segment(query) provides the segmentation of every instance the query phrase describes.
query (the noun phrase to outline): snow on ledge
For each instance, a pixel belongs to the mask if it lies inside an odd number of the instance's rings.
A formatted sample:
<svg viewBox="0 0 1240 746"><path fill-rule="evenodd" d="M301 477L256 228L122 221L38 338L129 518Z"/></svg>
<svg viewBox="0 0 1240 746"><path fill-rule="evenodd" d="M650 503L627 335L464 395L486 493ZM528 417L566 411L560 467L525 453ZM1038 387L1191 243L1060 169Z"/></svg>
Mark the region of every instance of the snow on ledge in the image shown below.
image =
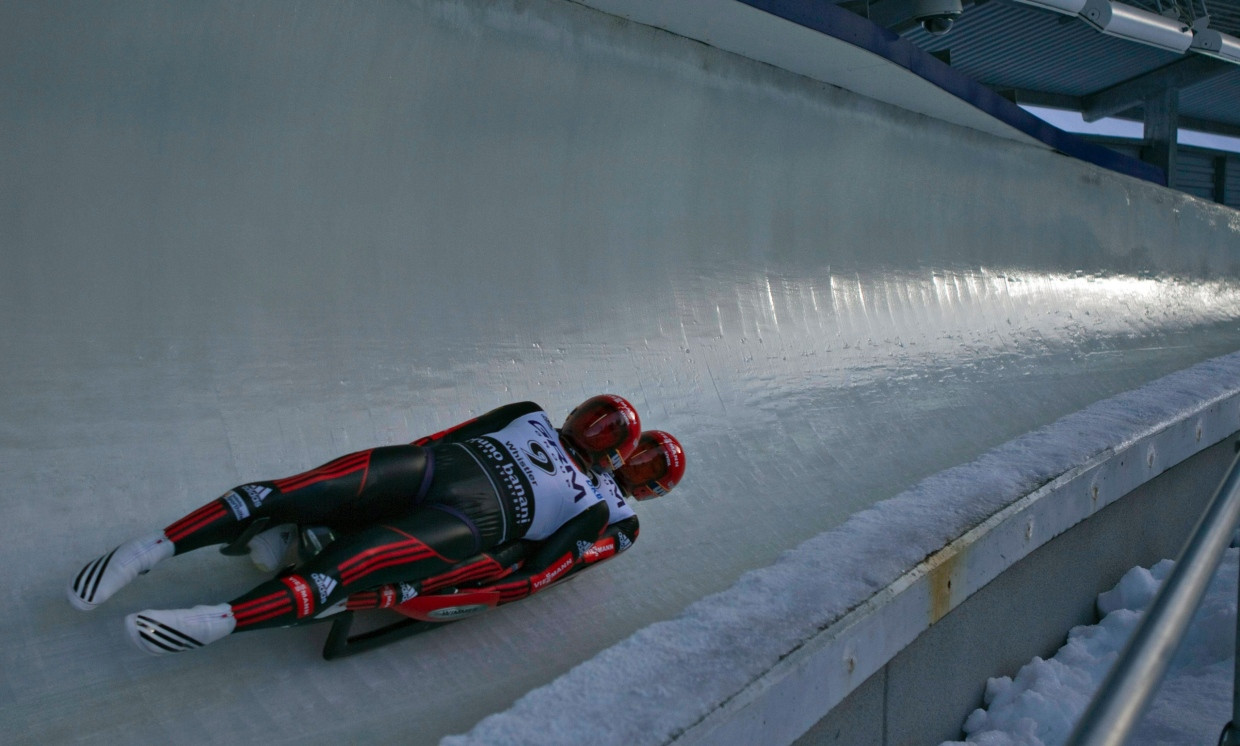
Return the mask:
<svg viewBox="0 0 1240 746"><path fill-rule="evenodd" d="M758 699L773 688L771 670L842 626L864 626L871 613L935 571L931 559L950 545L987 532L1019 504L1092 473L1095 510L1166 468L1240 430L1240 353L1233 353L1180 371L1135 390L1098 403L995 448L974 461L930 476L909 490L851 516L846 522L784 553L773 565L745 573L732 588L694 602L677 618L650 625L518 700L509 710L484 718L469 733L444 739L443 744L661 744L687 734L692 741L720 726L725 706ZM1134 446L1141 446L1140 466L1145 472L1131 479L1100 474L1099 467ZM1174 430L1176 439L1193 441L1172 459L1156 451L1153 439ZM1061 526L1048 535L1041 527L1034 545L1041 544L1071 526ZM1097 486L1109 482L1115 494L1099 503ZM885 659L857 672L854 686ZM1036 546L1030 546L1021 554L1004 559L1007 567ZM804 731L798 724L791 729L785 743ZM890 634L882 629L869 633L870 637ZM828 709L844 695L835 693ZM1032 539L1033 519L1025 538ZM934 619L921 619L921 629Z"/></svg>

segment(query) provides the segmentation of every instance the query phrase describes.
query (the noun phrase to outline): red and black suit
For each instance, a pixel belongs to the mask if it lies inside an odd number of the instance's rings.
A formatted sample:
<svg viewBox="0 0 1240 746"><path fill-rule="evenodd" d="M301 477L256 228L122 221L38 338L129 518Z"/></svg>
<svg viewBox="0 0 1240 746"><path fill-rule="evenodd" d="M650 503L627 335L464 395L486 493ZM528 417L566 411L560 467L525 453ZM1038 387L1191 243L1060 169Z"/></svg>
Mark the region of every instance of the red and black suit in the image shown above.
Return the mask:
<svg viewBox="0 0 1240 746"><path fill-rule="evenodd" d="M537 541L549 546L591 547L608 525L609 508L596 482L563 443L544 412L537 404L527 402L503 406L457 427L407 445L381 447L346 455L311 471L284 479L244 484L164 529L178 554L207 545L234 542L257 520L331 527L339 537L307 562L230 602L238 630L289 625L308 620L354 593L397 582L417 582L452 570L467 559L517 540Z"/></svg>
<svg viewBox="0 0 1240 746"><path fill-rule="evenodd" d="M425 579L386 584L378 588L349 595L347 609L358 610L395 607L415 597L451 588L474 591L495 591L498 606L522 599L568 577L613 557L629 548L639 535L639 520L611 475L605 472L591 472L592 478L608 504L608 524L598 538L587 545L574 530L559 532L543 542L506 544L461 562L444 572Z"/></svg>

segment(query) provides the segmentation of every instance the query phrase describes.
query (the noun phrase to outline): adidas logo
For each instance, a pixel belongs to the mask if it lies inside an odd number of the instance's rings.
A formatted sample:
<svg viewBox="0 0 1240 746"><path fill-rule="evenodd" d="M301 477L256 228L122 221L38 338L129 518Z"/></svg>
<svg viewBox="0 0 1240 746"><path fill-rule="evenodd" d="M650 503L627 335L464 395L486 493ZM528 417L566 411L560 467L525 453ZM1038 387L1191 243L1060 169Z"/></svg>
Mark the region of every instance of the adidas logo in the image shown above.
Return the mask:
<svg viewBox="0 0 1240 746"><path fill-rule="evenodd" d="M337 586L337 581L329 576L319 573L314 573L310 575L318 590L320 598L320 603L325 603L328 597Z"/></svg>
<svg viewBox="0 0 1240 746"><path fill-rule="evenodd" d="M417 596L418 594L417 586L407 583L401 582L399 586L401 594L401 598L400 603L404 603Z"/></svg>
<svg viewBox="0 0 1240 746"><path fill-rule="evenodd" d="M593 546L593 542L579 540L577 543L577 556L580 557L585 556Z"/></svg>
<svg viewBox="0 0 1240 746"><path fill-rule="evenodd" d="M272 491L271 489L260 485L244 485L241 489L249 496L254 507L256 508L260 507L265 499Z"/></svg>
<svg viewBox="0 0 1240 746"><path fill-rule="evenodd" d="M623 551L628 549L632 545L632 541L622 532L618 532L617 541L618 539L618 546L617 551Z"/></svg>

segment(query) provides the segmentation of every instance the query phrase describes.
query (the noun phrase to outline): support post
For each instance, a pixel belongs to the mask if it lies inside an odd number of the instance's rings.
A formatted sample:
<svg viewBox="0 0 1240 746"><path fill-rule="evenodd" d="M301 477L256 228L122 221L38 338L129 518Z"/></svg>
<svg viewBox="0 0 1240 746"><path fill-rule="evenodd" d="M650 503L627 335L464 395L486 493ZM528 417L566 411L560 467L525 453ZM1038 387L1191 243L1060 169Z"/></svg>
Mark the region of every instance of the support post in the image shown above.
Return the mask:
<svg viewBox="0 0 1240 746"><path fill-rule="evenodd" d="M1240 746L1240 657L1233 665L1233 711L1231 720L1224 729L1219 742L1220 746ZM1236 632L1237 650L1240 650L1240 613L1237 617ZM1238 603L1240 603L1240 585L1238 585Z"/></svg>
<svg viewBox="0 0 1240 746"><path fill-rule="evenodd" d="M1213 175L1214 179L1213 192L1213 198L1216 203L1225 205L1227 196L1226 191L1228 156L1224 154L1216 156L1213 160Z"/></svg>
<svg viewBox="0 0 1240 746"><path fill-rule="evenodd" d="M1176 189L1177 142L1179 111L1178 88L1170 87L1144 100L1144 130L1145 146L1143 154L1143 160L1165 170L1168 188Z"/></svg>

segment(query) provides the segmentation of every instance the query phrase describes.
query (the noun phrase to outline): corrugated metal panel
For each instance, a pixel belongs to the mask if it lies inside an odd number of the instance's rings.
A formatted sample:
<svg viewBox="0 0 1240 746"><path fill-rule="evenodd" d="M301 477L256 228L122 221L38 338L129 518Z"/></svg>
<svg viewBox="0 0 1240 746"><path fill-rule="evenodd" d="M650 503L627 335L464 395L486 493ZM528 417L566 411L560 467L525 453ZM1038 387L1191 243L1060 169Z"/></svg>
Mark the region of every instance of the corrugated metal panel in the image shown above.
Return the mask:
<svg viewBox="0 0 1240 746"><path fill-rule="evenodd" d="M1224 204L1240 210L1240 156L1228 156L1226 163L1225 196Z"/></svg>
<svg viewBox="0 0 1240 746"><path fill-rule="evenodd" d="M1186 116L1240 126L1240 65L1236 65L1234 71L1212 78L1200 84L1180 90L1180 111L1182 116Z"/></svg>
<svg viewBox="0 0 1240 746"><path fill-rule="evenodd" d="M1086 95L1138 76L1174 61L1178 55L1100 34L1079 20L1021 5L995 1L969 8L946 35L933 36L919 29L906 33L905 38L927 51L950 50L952 67L993 88L1016 88L1076 96Z"/></svg>
<svg viewBox="0 0 1240 746"><path fill-rule="evenodd" d="M1240 36L1240 3L1233 0L1224 1L1214 0L1205 6L1209 14L1211 27L1234 36Z"/></svg>
<svg viewBox="0 0 1240 746"><path fill-rule="evenodd" d="M1224 153L1201 148L1182 146L1177 157L1177 189L1211 201L1219 201L1215 195L1217 174L1221 161L1226 160L1224 175L1226 198L1221 203L1240 209L1240 155ZM1143 141L1111 137L1085 136L1087 140L1107 147L1130 157L1140 158L1143 150Z"/></svg>
<svg viewBox="0 0 1240 746"><path fill-rule="evenodd" d="M1185 192L1204 199L1213 201L1215 188L1214 179L1215 167L1213 154L1209 154L1194 152L1180 152L1177 157L1176 180L1176 188Z"/></svg>

